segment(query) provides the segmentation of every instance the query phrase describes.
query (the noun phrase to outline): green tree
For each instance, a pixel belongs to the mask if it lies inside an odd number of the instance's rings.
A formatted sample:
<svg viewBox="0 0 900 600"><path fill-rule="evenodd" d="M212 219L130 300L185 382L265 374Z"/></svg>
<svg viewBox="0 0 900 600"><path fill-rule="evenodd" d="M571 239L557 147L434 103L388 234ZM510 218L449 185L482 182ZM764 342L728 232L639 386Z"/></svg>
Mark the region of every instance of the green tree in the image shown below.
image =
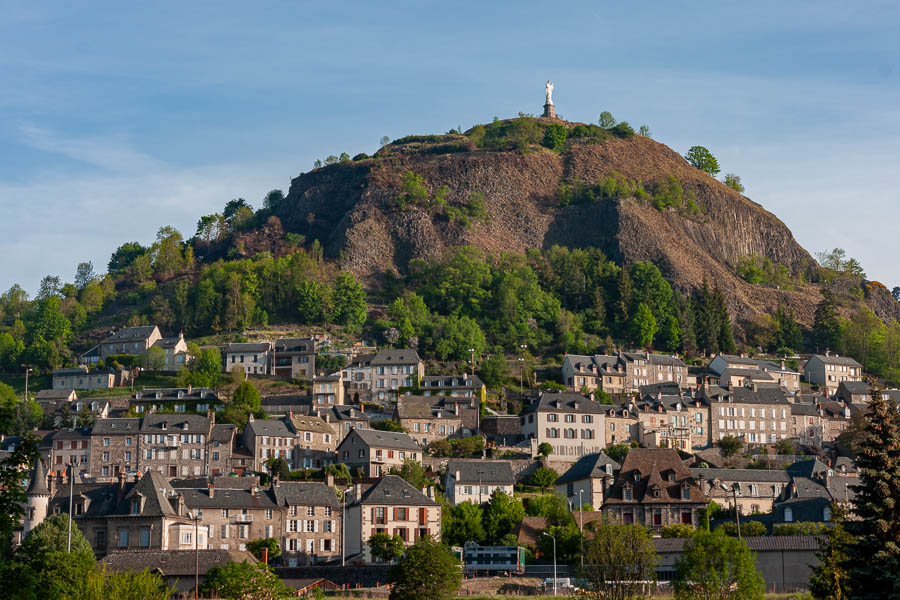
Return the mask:
<svg viewBox="0 0 900 600"><path fill-rule="evenodd" d="M376 430L394 432L401 433L405 433L406 429L401 426L399 422L393 420L385 419L386 420L374 421L371 424L371 428Z"/></svg>
<svg viewBox="0 0 900 600"><path fill-rule="evenodd" d="M482 507L477 503L470 501L465 501L453 507L445 506L442 514L447 515L442 526L442 541L451 546L462 546L467 542L472 541L480 544L484 541L486 536L482 521L484 514Z"/></svg>
<svg viewBox="0 0 900 600"><path fill-rule="evenodd" d="M390 600L450 600L455 597L463 576L458 561L447 547L435 541L429 536L424 536L408 549L402 558L390 571L388 578L393 585L390 595Z"/></svg>
<svg viewBox="0 0 900 600"><path fill-rule="evenodd" d="M283 191L278 189L273 189L264 196L263 205L264 209L271 212L276 212L280 207L285 199Z"/></svg>
<svg viewBox="0 0 900 600"><path fill-rule="evenodd" d="M614 444L605 448L603 452L613 460L621 464L624 460L631 448L628 444L621 443L619 444Z"/></svg>
<svg viewBox="0 0 900 600"><path fill-rule="evenodd" d="M205 581L201 586L201 593L214 595L221 598L270 600L280 598L288 598L296 596L294 590L288 588L276 574L272 572L268 566L261 563L252 564L247 562L232 562L220 567L213 567L207 573Z"/></svg>
<svg viewBox="0 0 900 600"><path fill-rule="evenodd" d="M741 177L733 173L729 173L724 176L723 182L725 185L740 193L744 193L745 188L741 181Z"/></svg>
<svg viewBox="0 0 900 600"><path fill-rule="evenodd" d="M602 127L608 129L612 128L616 123L616 121L613 116L609 111L602 111L598 120L598 124Z"/></svg>
<svg viewBox="0 0 900 600"><path fill-rule="evenodd" d="M650 348L657 329L657 322L650 309L645 303L640 303L637 308L631 322L631 339L636 346L643 348Z"/></svg>
<svg viewBox="0 0 900 600"><path fill-rule="evenodd" d="M774 342L775 350L783 348L787 348L795 351L802 349L803 343L803 339L802 332L792 310L779 303L774 319L777 326L776 334Z"/></svg>
<svg viewBox="0 0 900 600"><path fill-rule="evenodd" d="M553 451L553 446L546 442L542 442L538 447L538 452L540 456L545 459L551 455Z"/></svg>
<svg viewBox="0 0 900 600"><path fill-rule="evenodd" d="M387 562L391 562L398 558L403 552L404 542L402 538L398 535L391 536L386 533L379 532L372 535L367 542L372 556L377 559Z"/></svg>
<svg viewBox="0 0 900 600"><path fill-rule="evenodd" d="M267 550L267 558L270 563L282 553L276 538L259 538L248 541L246 545L248 551L250 551L258 560L263 561L263 550Z"/></svg>
<svg viewBox="0 0 900 600"><path fill-rule="evenodd" d="M639 525L605 522L594 528L594 536L586 540L584 552L584 568L582 575L587 581L587 589L596 598L603 600L625 600L642 597L646 582L656 580L655 569L657 557L652 540L647 530Z"/></svg>
<svg viewBox="0 0 900 600"><path fill-rule="evenodd" d="M505 355L497 353L489 356L481 362L479 373L482 380L488 388L494 389L499 387L510 377L510 370ZM2 357L2 338L0 338L0 357Z"/></svg>
<svg viewBox="0 0 900 600"><path fill-rule="evenodd" d="M155 373L161 370L165 367L166 357L165 352L162 348L154 346L155 347L148 348L143 357L143 361L145 368Z"/></svg>
<svg viewBox="0 0 900 600"><path fill-rule="evenodd" d="M407 482L412 485L415 489L420 490L427 486L431 483L430 479L427 475L426 469L419 461L407 458L399 468L395 466L390 469L390 474L398 475Z"/></svg>
<svg viewBox="0 0 900 600"><path fill-rule="evenodd" d="M335 279L333 286L333 302L330 317L331 321L337 324L345 326L349 331L357 331L366 320L366 305L364 292L359 282L349 272L341 272Z"/></svg>
<svg viewBox="0 0 900 600"><path fill-rule="evenodd" d="M843 516L839 507L835 505L832 512L832 517L835 523L833 527L824 528L824 539L816 553L818 564L812 566L809 587L812 596L818 600L845 600L849 597L848 586L847 565L849 561L848 548L852 540L843 525Z"/></svg>
<svg viewBox="0 0 900 600"><path fill-rule="evenodd" d="M823 293L823 299L817 304L814 315L814 321L812 330L814 343L820 353L828 349L836 349L841 347L842 343L842 333L837 311L837 307L831 295L827 293Z"/></svg>
<svg viewBox="0 0 900 600"><path fill-rule="evenodd" d="M273 477L278 476L281 480L285 480L289 478L291 473L289 465L285 459L280 457L272 457L266 460L266 468Z"/></svg>
<svg viewBox="0 0 900 600"><path fill-rule="evenodd" d="M686 524L676 523L663 528L660 533L663 538L692 538L696 530L690 525Z"/></svg>
<svg viewBox="0 0 900 600"><path fill-rule="evenodd" d="M851 540L848 545L846 565L850 598L895 598L900 588L900 414L897 403L891 395L886 398L880 389L872 388L862 453L856 458L860 472L860 480L853 503L854 520L844 523Z"/></svg>
<svg viewBox="0 0 900 600"><path fill-rule="evenodd" d="M552 486L559 477L558 473L554 470L540 465L530 476L529 482L533 485L541 488L542 493L546 492L546 489Z"/></svg>
<svg viewBox="0 0 900 600"><path fill-rule="evenodd" d="M547 519L548 524L558 526L565 526L575 523L574 517L570 511L566 499L559 495L554 494L529 498L526 513L530 516L541 516Z"/></svg>
<svg viewBox="0 0 900 600"><path fill-rule="evenodd" d="M730 457L736 455L744 447L742 442L737 436L726 435L717 441L716 444L722 451L725 457Z"/></svg>
<svg viewBox="0 0 900 600"><path fill-rule="evenodd" d="M451 316L443 320L441 324L441 331L435 347L435 351L438 357L444 360L454 358L463 361L471 355L470 349L474 349L476 355L481 354L484 350L486 343L484 334L478 324L473 318L466 316L459 317Z"/></svg>
<svg viewBox="0 0 900 600"><path fill-rule="evenodd" d="M639 135L650 138L651 136L652 138L652 133L649 127L645 124L644 124L640 126L639 131Z"/></svg>
<svg viewBox="0 0 900 600"><path fill-rule="evenodd" d="M104 565L99 568L92 569L87 580L85 589L78 600L104 600L108 599L123 600L166 600L175 595L175 588L166 586L161 575L156 573L151 573L148 568L141 571L128 571L114 572Z"/></svg>
<svg viewBox="0 0 900 600"><path fill-rule="evenodd" d="M492 544L499 543L503 536L510 531L519 523L526 514L522 503L503 492L498 491L493 494L484 514L484 525L487 541Z"/></svg>
<svg viewBox="0 0 900 600"><path fill-rule="evenodd" d="M80 263L77 265L74 283L79 290L83 290L95 279L96 275L94 271L92 262L89 261Z"/></svg>
<svg viewBox="0 0 900 600"><path fill-rule="evenodd" d="M118 247L112 254L107 266L108 272L112 275L118 275L125 272L132 264L137 257L147 253L148 249L144 247L138 242L127 242Z"/></svg>
<svg viewBox="0 0 900 600"><path fill-rule="evenodd" d="M13 532L21 525L21 521L25 514L26 498L23 484L28 474L28 469L39 455L36 438L29 434L22 438L11 453L0 459L0 559L11 546ZM0 400L0 431L8 431L14 417L14 407L7 402Z"/></svg>
<svg viewBox="0 0 900 600"><path fill-rule="evenodd" d="M63 513L49 516L26 536L15 556L15 560L37 575L45 598L63 599L78 597L80 592L86 585L88 576L95 567L95 558L92 548L76 525L72 525L72 538L71 553L67 552L69 520L68 514Z"/></svg>
<svg viewBox="0 0 900 600"><path fill-rule="evenodd" d="M629 138L634 136L635 132L628 122L624 121L620 121L620 122L613 126L610 130L613 134L619 137L624 138Z"/></svg>
<svg viewBox="0 0 900 600"><path fill-rule="evenodd" d="M541 535L538 539L538 550L543 560L552 560L553 554L554 539L555 537L556 557L558 562L563 563L574 564L578 562L582 553L582 541L581 532L574 522L562 526L552 525L543 530L549 535Z"/></svg>
<svg viewBox="0 0 900 600"><path fill-rule="evenodd" d="M760 600L764 598L765 586L762 577L756 568L754 555L743 540L729 537L719 530L710 533L700 529L686 545L683 555L676 563L676 576L673 582L674 593L676 600L706 600L711 599L734 600Z"/></svg>
<svg viewBox="0 0 900 600"><path fill-rule="evenodd" d="M774 447L777 454L782 455L792 455L796 453L796 449L789 439L785 439L777 441Z"/></svg>
<svg viewBox="0 0 900 600"><path fill-rule="evenodd" d="M567 128L563 125L554 123L547 126L545 129L543 144L546 147L552 150L559 150L564 146L567 134Z"/></svg>
<svg viewBox="0 0 900 600"><path fill-rule="evenodd" d="M249 381L243 381L237 388L234 393L230 403L232 406L240 408L249 412L258 412L261 408L261 399L258 389Z"/></svg>
<svg viewBox="0 0 900 600"><path fill-rule="evenodd" d="M709 150L702 146L692 146L684 157L692 166L705 172L712 176L718 175L720 169L717 160Z"/></svg>

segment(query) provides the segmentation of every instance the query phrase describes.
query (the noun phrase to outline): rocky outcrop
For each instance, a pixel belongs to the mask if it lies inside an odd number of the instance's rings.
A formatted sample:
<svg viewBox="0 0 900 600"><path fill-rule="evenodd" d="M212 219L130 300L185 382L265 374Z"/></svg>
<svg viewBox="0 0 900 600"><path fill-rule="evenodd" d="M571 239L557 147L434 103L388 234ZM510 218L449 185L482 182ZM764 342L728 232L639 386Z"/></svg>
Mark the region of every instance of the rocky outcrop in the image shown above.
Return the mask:
<svg viewBox="0 0 900 600"><path fill-rule="evenodd" d="M638 136L628 139L611 139L601 144L577 145L559 154L542 149L527 153L471 151L443 154L384 152L383 157L325 167L296 177L278 214L285 229L321 241L327 256L340 259L343 266L366 280L388 270L404 272L410 259L439 257L447 248L469 244L494 252L547 248L555 244L572 247L599 247L619 263L652 260L675 287L686 291L698 287L705 279L724 288L735 315L741 319L762 310L771 311L780 300L792 307L802 323L811 324L815 305L821 297L816 285L796 285L791 292L751 285L735 276L733 266L740 257L755 254L787 267L796 275L808 273L815 262L779 219L754 202L693 167L671 149L648 138ZM694 193L699 211L659 210L646 201L628 198L561 207L557 200L557 186L577 180L591 184L614 172L648 183L675 176L686 191ZM402 177L409 170L421 176L430 195L445 185L448 205L464 205L474 193L484 194L489 220L466 227L419 205L400 209L395 199L401 194Z"/></svg>

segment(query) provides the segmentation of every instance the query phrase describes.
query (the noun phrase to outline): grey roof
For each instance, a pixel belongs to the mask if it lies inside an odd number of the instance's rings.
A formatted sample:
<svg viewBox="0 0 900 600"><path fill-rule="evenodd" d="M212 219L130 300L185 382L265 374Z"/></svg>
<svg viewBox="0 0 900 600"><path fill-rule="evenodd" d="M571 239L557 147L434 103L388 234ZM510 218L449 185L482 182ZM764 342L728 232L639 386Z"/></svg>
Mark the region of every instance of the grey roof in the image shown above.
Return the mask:
<svg viewBox="0 0 900 600"><path fill-rule="evenodd" d="M649 353L649 358L646 353L635 353L627 352L622 354L625 359L630 361L639 360L647 360L650 365L667 365L685 367L685 363L679 358L676 356Z"/></svg>
<svg viewBox="0 0 900 600"><path fill-rule="evenodd" d="M76 439L90 437L92 433L91 428L85 427L78 427L80 428L60 429L49 436L50 440L63 439Z"/></svg>
<svg viewBox="0 0 900 600"><path fill-rule="evenodd" d="M639 387L639 392L641 396L648 395L655 395L659 393L666 395L672 395L679 396L682 392L678 382L661 382L645 385Z"/></svg>
<svg viewBox="0 0 900 600"><path fill-rule="evenodd" d="M461 375L451 375L447 376L443 375L428 376L424 376L421 380L420 386L430 390L434 388L442 389L469 388L481 388L484 384L477 375L465 374Z"/></svg>
<svg viewBox="0 0 900 600"><path fill-rule="evenodd" d="M709 386L709 388L703 388L703 395L712 402L729 402L739 404L767 404L784 405L789 404L786 394L781 388L775 387L763 387L759 386L755 391L751 388L741 386L733 387L731 390L717 386Z"/></svg>
<svg viewBox="0 0 900 600"><path fill-rule="evenodd" d="M794 415L815 416L819 416L819 409L815 404L809 403L795 403L791 405L791 414Z"/></svg>
<svg viewBox="0 0 900 600"><path fill-rule="evenodd" d="M254 352L258 353L265 352L271 350L271 342L260 342L258 343L231 343L226 346L223 352L227 353Z"/></svg>
<svg viewBox="0 0 900 600"><path fill-rule="evenodd" d="M441 506L438 502L426 496L399 476L393 475L386 475L363 493L358 503L364 505L375 505L424 506Z"/></svg>
<svg viewBox="0 0 900 600"><path fill-rule="evenodd" d="M39 391L36 396L36 400L39 401L64 400L69 398L76 390L70 389L56 390L50 389Z"/></svg>
<svg viewBox="0 0 900 600"><path fill-rule="evenodd" d="M25 491L26 495L43 495L50 496L50 491L47 482L47 477L41 457L39 456L35 458L34 464L34 468L31 475L31 479L28 486Z"/></svg>
<svg viewBox="0 0 900 600"><path fill-rule="evenodd" d="M768 371L793 374L799 374L797 371L791 368L786 365L782 366L781 363L769 360L757 360L756 362L761 369Z"/></svg>
<svg viewBox="0 0 900 600"><path fill-rule="evenodd" d="M746 536L742 538L753 552L768 551L816 551L819 547L819 536ZM684 551L684 546L691 538L652 538L657 553L679 553Z"/></svg>
<svg viewBox="0 0 900 600"><path fill-rule="evenodd" d="M621 468L621 465L602 452L583 456L554 482L557 485L589 478L602 478L609 474L612 475ZM608 473L606 468L607 464L610 468Z"/></svg>
<svg viewBox="0 0 900 600"><path fill-rule="evenodd" d="M154 470L147 470L142 476L130 489L116 507L114 513L118 515L131 515L131 500L138 495L143 496L144 504L140 516L167 516L174 517L178 516L169 500L175 493L168 481L162 474Z"/></svg>
<svg viewBox="0 0 900 600"><path fill-rule="evenodd" d="M721 376L726 377L730 377L734 376L741 377L747 377L753 379L757 379L769 381L773 380L772 376L767 372L761 369L755 368L738 368L730 367L723 370Z"/></svg>
<svg viewBox="0 0 900 600"><path fill-rule="evenodd" d="M210 440L229 444L233 441L236 431L236 426L232 424L218 424L214 425L210 434Z"/></svg>
<svg viewBox="0 0 900 600"><path fill-rule="evenodd" d="M94 424L92 431L94 435L126 435L139 433L142 419L136 417L134 418L117 418L97 419Z"/></svg>
<svg viewBox="0 0 900 600"><path fill-rule="evenodd" d="M442 406L442 398L433 396L429 397L408 395L403 395L398 398L395 413L396 417L400 419L423 419L442 418L447 419L460 418L453 410Z"/></svg>
<svg viewBox="0 0 900 600"><path fill-rule="evenodd" d="M139 326L135 327L127 327L122 329L110 336L104 339L102 343L121 342L141 340L145 340L151 336L157 328L156 326Z"/></svg>
<svg viewBox="0 0 900 600"><path fill-rule="evenodd" d="M281 420L261 419L255 419L247 423L246 427L253 435L260 436L291 437L295 437L295 435L289 428L285 422Z"/></svg>
<svg viewBox="0 0 900 600"><path fill-rule="evenodd" d="M387 365L410 364L418 364L421 360L415 349L386 349L378 352L371 361L371 365Z"/></svg>
<svg viewBox="0 0 900 600"><path fill-rule="evenodd" d="M789 475L785 470L779 469L732 469L710 468L689 468L692 475L698 478L702 477L706 481L717 479L721 481L778 483L787 484L791 479Z"/></svg>
<svg viewBox="0 0 900 600"><path fill-rule="evenodd" d="M155 400L169 401L176 400L196 401L197 400L218 400L218 394L212 389L199 387L190 389L186 388L147 388L135 393L134 400L150 401ZM159 398L155 397L159 394Z"/></svg>
<svg viewBox="0 0 900 600"><path fill-rule="evenodd" d="M331 415L338 420L348 420L352 419L370 421L367 415L357 407L352 405L335 405L330 408Z"/></svg>
<svg viewBox="0 0 900 600"><path fill-rule="evenodd" d="M605 414L605 406L578 393L566 392L542 392L541 394L529 408L527 412L543 412L564 411L582 413L601 414Z"/></svg>
<svg viewBox="0 0 900 600"><path fill-rule="evenodd" d="M275 352L280 353L315 353L315 340L308 338L278 338L274 344Z"/></svg>
<svg viewBox="0 0 900 600"><path fill-rule="evenodd" d="M150 432L171 431L175 432L186 431L208 434L210 430L211 422L209 418L204 415L172 413L156 413L144 416L141 426L141 432Z"/></svg>
<svg viewBox="0 0 900 600"><path fill-rule="evenodd" d="M170 338L161 338L156 341L153 345L154 347L167 348L172 348L178 345L183 339L182 337L174 337Z"/></svg>
<svg viewBox="0 0 900 600"><path fill-rule="evenodd" d="M848 393L852 395L868 395L870 391L870 387L868 383L861 381L842 381L839 385L839 391L841 387Z"/></svg>
<svg viewBox="0 0 900 600"><path fill-rule="evenodd" d="M351 433L347 435L341 445L348 444L347 440L354 434L360 437L365 444L371 447L419 451L420 449L419 445L406 433L390 432L371 429L354 429Z"/></svg>
<svg viewBox="0 0 900 600"><path fill-rule="evenodd" d="M233 562L257 563L258 561L250 552L234 550L210 549L202 549L197 552L193 550L142 550L112 551L101 560L113 571L141 571L148 568L151 572L158 572L165 576L193 576L198 564L200 574L205 575L211 568L223 566Z"/></svg>
<svg viewBox="0 0 900 600"><path fill-rule="evenodd" d="M447 466L447 472L459 483L490 484L512 485L516 482L510 463L506 461L479 461L450 460ZM455 478L459 471L459 479Z"/></svg>
<svg viewBox="0 0 900 600"><path fill-rule="evenodd" d="M834 364L855 367L862 367L862 365L854 359L850 357L837 355L827 355L815 354L810 360L813 358L818 359L823 362L830 364Z"/></svg>
<svg viewBox="0 0 900 600"><path fill-rule="evenodd" d="M320 417L316 416L305 415L301 413L293 414L291 421L291 426L297 431L304 431L317 432L325 434L334 434L334 429L325 420Z"/></svg>
<svg viewBox="0 0 900 600"><path fill-rule="evenodd" d="M253 493L253 490L239 489L225 489L213 488L213 497L209 497L209 489L191 487L187 488L180 488L176 491L182 494L186 507L193 509L214 509L219 508L254 509L276 508L276 503L269 489L258 489L257 493Z"/></svg>
<svg viewBox="0 0 900 600"><path fill-rule="evenodd" d="M334 488L322 482L280 482L273 488L276 504L280 506L298 505L307 506L326 506L334 508L340 507Z"/></svg>
<svg viewBox="0 0 900 600"><path fill-rule="evenodd" d="M53 376L64 375L87 375L89 371L87 367L79 367L77 368L62 368L53 370L52 373Z"/></svg>

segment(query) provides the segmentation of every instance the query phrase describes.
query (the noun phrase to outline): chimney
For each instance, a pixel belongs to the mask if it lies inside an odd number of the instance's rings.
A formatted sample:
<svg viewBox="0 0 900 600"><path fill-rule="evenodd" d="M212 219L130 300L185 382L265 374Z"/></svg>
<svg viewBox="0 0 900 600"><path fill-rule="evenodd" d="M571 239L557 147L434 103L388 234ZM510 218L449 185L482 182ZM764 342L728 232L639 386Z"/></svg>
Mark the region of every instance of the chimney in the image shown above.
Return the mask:
<svg viewBox="0 0 900 600"><path fill-rule="evenodd" d="M214 487L213 483L209 483L207 487L208 489L208 496L210 499L214 498Z"/></svg>
<svg viewBox="0 0 900 600"><path fill-rule="evenodd" d="M293 420L293 411L289 409L288 416L289 421Z"/></svg>
<svg viewBox="0 0 900 600"><path fill-rule="evenodd" d="M701 471L698 476L699 482L699 487L701 491L705 495L706 495L705 486L705 478L703 472Z"/></svg>
<svg viewBox="0 0 900 600"><path fill-rule="evenodd" d="M187 393L189 396L192 392L192 388L193 389L191 384L189 383L187 386Z"/></svg>
<svg viewBox="0 0 900 600"><path fill-rule="evenodd" d="M332 473L328 473L326 477L326 484L330 487L334 487L334 476Z"/></svg>
<svg viewBox="0 0 900 600"><path fill-rule="evenodd" d="M455 480L457 483L460 481L461 473L460 475L460 470L457 469L455 472Z"/></svg>
<svg viewBox="0 0 900 600"><path fill-rule="evenodd" d="M780 364L780 368L783 370L785 370L786 366L786 361L783 359L781 359Z"/></svg>
<svg viewBox="0 0 900 600"><path fill-rule="evenodd" d="M278 475L274 475L272 478L272 486L276 488L280 486L280 483Z"/></svg>
<svg viewBox="0 0 900 600"><path fill-rule="evenodd" d="M183 516L184 508L182 495L176 493L174 499L174 504L173 508L178 516Z"/></svg>
<svg viewBox="0 0 900 600"><path fill-rule="evenodd" d="M252 413L250 413L248 417L248 422L252 422L254 421L254 417Z"/></svg>
<svg viewBox="0 0 900 600"><path fill-rule="evenodd" d="M830 355L830 350L828 349L826 349L825 354L826 357L829 357Z"/></svg>
<svg viewBox="0 0 900 600"><path fill-rule="evenodd" d="M427 488L427 494L428 498L433 499L433 487L429 486Z"/></svg>
<svg viewBox="0 0 900 600"><path fill-rule="evenodd" d="M361 484L357 482L354 486L353 498L354 500L358 500L361 496Z"/></svg>
<svg viewBox="0 0 900 600"><path fill-rule="evenodd" d="M50 493L51 498L54 495L56 486L56 476L51 472L47 477L48 488Z"/></svg>
<svg viewBox="0 0 900 600"><path fill-rule="evenodd" d="M612 478L610 475L604 475L602 479L602 502L605 503L608 499L608 493L610 485ZM601 510L601 507L595 507L596 510Z"/></svg>

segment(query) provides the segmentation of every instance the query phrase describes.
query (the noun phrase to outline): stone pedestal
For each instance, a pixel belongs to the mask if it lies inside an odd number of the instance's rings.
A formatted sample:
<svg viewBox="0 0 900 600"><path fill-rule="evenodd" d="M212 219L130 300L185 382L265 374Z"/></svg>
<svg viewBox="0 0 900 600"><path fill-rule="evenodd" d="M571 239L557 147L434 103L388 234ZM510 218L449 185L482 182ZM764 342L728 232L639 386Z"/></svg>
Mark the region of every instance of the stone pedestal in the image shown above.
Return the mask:
<svg viewBox="0 0 900 600"><path fill-rule="evenodd" d="M542 116L546 118L556 118L555 108L553 104L548 103L544 105L544 112Z"/></svg>

